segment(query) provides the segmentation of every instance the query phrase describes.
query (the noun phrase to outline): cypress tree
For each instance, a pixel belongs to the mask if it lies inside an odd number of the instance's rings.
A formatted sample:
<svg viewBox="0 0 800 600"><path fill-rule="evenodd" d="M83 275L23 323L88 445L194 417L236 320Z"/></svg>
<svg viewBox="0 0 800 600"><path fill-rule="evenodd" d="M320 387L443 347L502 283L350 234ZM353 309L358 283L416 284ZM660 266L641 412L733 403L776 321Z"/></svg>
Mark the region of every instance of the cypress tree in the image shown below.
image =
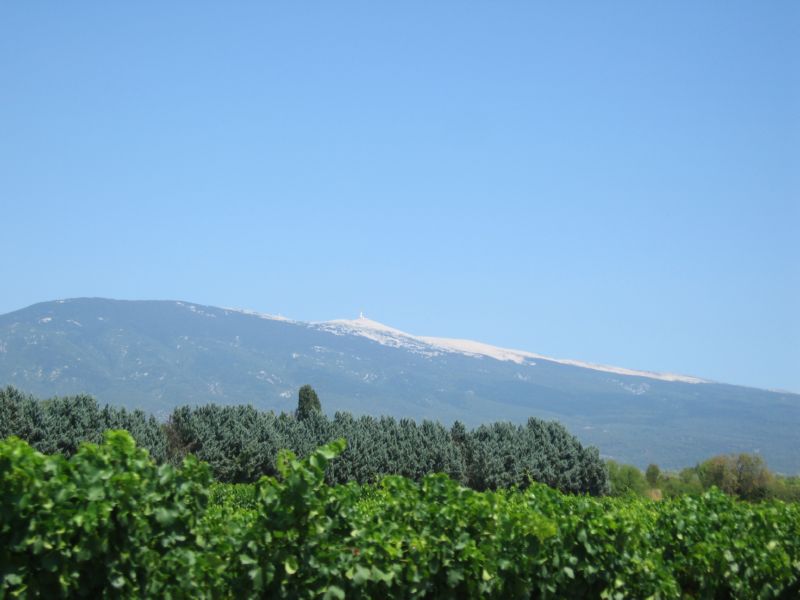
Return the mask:
<svg viewBox="0 0 800 600"><path fill-rule="evenodd" d="M321 413L321 404L317 394L313 387L307 384L299 388L298 401L298 406L296 415L299 420L305 419L315 413Z"/></svg>

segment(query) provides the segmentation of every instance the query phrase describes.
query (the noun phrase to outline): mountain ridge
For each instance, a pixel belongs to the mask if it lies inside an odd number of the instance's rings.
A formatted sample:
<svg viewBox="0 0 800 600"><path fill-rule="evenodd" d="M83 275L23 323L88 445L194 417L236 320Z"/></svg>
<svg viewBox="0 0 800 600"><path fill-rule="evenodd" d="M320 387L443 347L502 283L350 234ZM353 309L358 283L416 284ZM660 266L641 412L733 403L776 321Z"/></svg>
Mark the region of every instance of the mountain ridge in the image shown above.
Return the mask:
<svg viewBox="0 0 800 600"><path fill-rule="evenodd" d="M0 385L9 384L39 396L91 393L102 402L147 410L163 417L180 404L251 404L262 409L293 411L299 386L308 382L318 390L326 411L346 410L355 413L465 422L469 426L496 420L523 422L530 416L561 421L586 444L597 445L605 456L642 466L654 461L665 468L687 466L714 454L729 452L760 452L779 472L800 472L800 459L794 449L800 424L800 399L798 395L712 382L691 377L649 373L616 367L588 368L579 363L473 342L413 335L368 319L304 322L244 309L221 308L183 301L133 301L84 298L40 303L0 316Z"/></svg>

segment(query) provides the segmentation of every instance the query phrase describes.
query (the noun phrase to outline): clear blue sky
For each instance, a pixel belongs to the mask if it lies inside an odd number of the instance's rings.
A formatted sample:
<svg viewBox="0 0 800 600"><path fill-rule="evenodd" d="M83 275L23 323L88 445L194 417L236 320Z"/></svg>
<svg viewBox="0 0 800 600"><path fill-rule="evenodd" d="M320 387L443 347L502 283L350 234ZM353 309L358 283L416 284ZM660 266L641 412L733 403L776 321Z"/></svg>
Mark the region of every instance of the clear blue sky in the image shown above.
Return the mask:
<svg viewBox="0 0 800 600"><path fill-rule="evenodd" d="M311 321L365 314L413 333L468 338L562 357L689 374L760 387L800 390L800 8L798 2L273 2L18 2L0 4L0 314L57 297L95 296L132 299L182 299L214 305L245 307Z"/></svg>

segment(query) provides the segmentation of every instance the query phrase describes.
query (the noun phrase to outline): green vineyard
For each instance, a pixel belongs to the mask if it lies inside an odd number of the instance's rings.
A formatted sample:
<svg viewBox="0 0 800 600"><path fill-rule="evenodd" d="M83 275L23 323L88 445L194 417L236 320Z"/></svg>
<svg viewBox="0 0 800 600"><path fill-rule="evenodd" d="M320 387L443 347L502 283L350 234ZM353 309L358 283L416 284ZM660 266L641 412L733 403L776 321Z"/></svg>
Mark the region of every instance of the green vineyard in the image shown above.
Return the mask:
<svg viewBox="0 0 800 600"><path fill-rule="evenodd" d="M794 598L800 596L800 505L773 500L755 504L740 502L718 491L660 501L567 495L535 482L524 490L476 491L463 487L444 475L428 475L418 482L392 475L373 485L326 485L325 470L346 445L342 440L326 445L300 461L287 451L278 455L278 477L265 477L255 484L214 483L209 466L189 456L179 468L154 463L125 431L111 431L101 445L85 444L71 457L41 454L19 439L0 441L0 598L71 597L104 598L608 598Z"/></svg>

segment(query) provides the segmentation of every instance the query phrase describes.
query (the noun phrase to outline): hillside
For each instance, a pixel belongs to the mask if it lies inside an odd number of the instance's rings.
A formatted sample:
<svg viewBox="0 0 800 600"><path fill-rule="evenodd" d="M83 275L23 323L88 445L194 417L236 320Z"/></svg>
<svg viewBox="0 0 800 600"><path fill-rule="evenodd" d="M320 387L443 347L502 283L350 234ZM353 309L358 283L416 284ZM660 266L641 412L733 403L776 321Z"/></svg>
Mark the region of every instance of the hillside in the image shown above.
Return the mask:
<svg viewBox="0 0 800 600"><path fill-rule="evenodd" d="M760 452L776 472L800 473L800 456L796 451L800 417L800 395L734 386L679 375L650 373L551 358L528 352L503 349L476 342L410 335L368 319L307 323L244 311L170 301L123 301L100 299L75 299L41 303L0 317L0 382L40 396L86 392L107 403L142 408L164 417L176 404L250 404L263 409L292 410L298 386L310 382L321 395L325 410L462 421L469 425L505 419L521 423L530 416L561 421L585 443L599 446L603 455L642 466L653 461L666 468L684 467L715 454L727 452Z"/></svg>

